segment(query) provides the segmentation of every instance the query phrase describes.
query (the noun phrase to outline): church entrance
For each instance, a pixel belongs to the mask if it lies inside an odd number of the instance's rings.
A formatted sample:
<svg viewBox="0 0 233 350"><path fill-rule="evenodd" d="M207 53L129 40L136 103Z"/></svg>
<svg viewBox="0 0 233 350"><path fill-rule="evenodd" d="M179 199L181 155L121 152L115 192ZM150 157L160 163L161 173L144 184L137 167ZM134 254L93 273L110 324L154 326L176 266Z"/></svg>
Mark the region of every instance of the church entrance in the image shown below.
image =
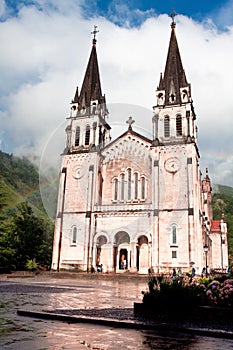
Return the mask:
<svg viewBox="0 0 233 350"><path fill-rule="evenodd" d="M130 238L128 233L124 231L119 231L115 236L115 240L114 259L114 270L117 272L122 272L129 269L130 267Z"/></svg>
<svg viewBox="0 0 233 350"><path fill-rule="evenodd" d="M127 249L122 249L120 250L119 259L119 269L122 270L127 270L128 268L128 254Z"/></svg>

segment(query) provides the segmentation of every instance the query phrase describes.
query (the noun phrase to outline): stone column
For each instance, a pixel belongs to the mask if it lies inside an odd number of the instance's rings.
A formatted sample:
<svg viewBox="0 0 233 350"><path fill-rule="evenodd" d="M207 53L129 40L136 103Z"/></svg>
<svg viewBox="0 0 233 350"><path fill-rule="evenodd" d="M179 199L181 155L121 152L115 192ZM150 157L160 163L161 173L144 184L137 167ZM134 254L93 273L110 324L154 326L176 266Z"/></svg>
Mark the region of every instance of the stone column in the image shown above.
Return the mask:
<svg viewBox="0 0 233 350"><path fill-rule="evenodd" d="M131 257L131 263L130 272L137 272L137 260L136 262L137 257L136 244L136 242L132 242L130 243Z"/></svg>

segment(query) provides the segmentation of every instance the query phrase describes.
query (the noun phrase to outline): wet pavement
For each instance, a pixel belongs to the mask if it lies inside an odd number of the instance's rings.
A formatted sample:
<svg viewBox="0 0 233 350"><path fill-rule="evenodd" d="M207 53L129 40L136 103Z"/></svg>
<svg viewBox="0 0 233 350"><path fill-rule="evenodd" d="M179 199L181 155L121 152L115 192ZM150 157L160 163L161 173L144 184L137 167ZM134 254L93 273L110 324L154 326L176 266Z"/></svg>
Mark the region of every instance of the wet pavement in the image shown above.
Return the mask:
<svg viewBox="0 0 233 350"><path fill-rule="evenodd" d="M32 278L9 278L0 275L0 349L21 350L70 349L74 350L85 349L113 350L117 349L173 349L191 350L202 349L222 349L226 350L233 349L233 340L229 339L210 337L165 330L158 329L151 330L118 328L111 326L101 326L96 324L72 323L21 316L17 314L17 310L46 311L68 314L80 314L88 317L113 318L120 320L133 320L133 302L141 302L142 296L141 291L147 289L147 280L143 278L128 279L120 278L83 278L67 278L62 279L39 276Z"/></svg>

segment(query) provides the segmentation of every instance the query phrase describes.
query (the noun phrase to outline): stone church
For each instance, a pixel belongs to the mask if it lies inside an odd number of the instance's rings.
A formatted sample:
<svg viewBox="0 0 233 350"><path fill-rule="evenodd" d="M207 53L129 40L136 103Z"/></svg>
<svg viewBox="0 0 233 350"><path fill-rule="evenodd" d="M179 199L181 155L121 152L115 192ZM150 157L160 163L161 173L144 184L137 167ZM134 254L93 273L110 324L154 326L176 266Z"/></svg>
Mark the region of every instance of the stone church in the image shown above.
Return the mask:
<svg viewBox="0 0 233 350"><path fill-rule="evenodd" d="M200 157L197 140L196 116L193 105L190 84L187 80L177 43L174 18L171 24L171 34L164 72L161 76L156 93L151 122L152 140L133 130L133 117L128 118L125 133L112 141L110 133L111 127L107 121L108 111L105 96L102 92L97 55L96 26L89 60L80 93L78 87L70 106L70 114L67 119L66 136L66 145L62 155L53 251L52 270L71 270L92 271L100 266L103 272L121 273L127 271L134 273L169 273L174 268L187 272L194 265L197 275L201 273L203 267L208 264L209 268L225 270L228 264L227 226L223 216L221 220L213 220L211 205L211 182L207 170L202 180L199 164Z"/></svg>

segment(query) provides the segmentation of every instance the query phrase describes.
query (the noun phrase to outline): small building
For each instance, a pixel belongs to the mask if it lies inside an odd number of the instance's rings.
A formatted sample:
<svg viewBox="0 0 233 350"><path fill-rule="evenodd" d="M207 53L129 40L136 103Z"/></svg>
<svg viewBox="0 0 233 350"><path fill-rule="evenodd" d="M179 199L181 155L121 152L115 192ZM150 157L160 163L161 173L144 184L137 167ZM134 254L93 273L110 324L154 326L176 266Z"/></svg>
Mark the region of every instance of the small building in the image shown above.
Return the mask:
<svg viewBox="0 0 233 350"><path fill-rule="evenodd" d="M228 251L227 230L227 225L225 221L224 214L223 214L221 220L212 220L211 223L211 228L209 236L210 238L210 243L211 255L212 259L210 263L214 268L216 270L223 271L221 272L226 272L228 267ZM220 248L220 253L219 250L219 246Z"/></svg>
<svg viewBox="0 0 233 350"><path fill-rule="evenodd" d="M52 266L53 270L70 270L75 269L85 271L101 266L104 272L114 272L119 273L127 271L147 274L149 270L158 273L168 273L174 268L187 272L194 264L197 274L201 272L207 261L210 268L226 267L228 263L227 242L227 226L223 219L217 225L212 219L210 178L207 171L203 180L199 165L199 153L197 137L196 116L193 105L191 86L186 77L179 50L175 30L174 17L171 26L171 34L164 74L161 75L156 94L151 123L154 136L150 139L140 134L133 129L134 118L128 117L126 130L116 139L112 140L110 135L111 127L107 121L108 110L105 97L102 93L96 46L96 28L90 56L80 93L78 87L70 106L70 115L67 119L66 136L66 145L62 155L62 160L55 227Z"/></svg>

